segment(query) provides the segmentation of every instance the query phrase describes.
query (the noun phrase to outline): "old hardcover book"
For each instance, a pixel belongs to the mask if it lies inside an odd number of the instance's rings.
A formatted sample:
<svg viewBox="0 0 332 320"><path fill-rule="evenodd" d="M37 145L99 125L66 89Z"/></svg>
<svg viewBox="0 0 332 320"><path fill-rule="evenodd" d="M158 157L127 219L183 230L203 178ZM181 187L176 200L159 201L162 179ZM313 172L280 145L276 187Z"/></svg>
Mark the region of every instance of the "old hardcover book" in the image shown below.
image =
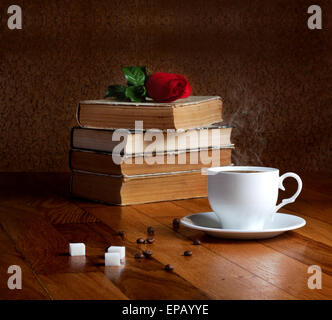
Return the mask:
<svg viewBox="0 0 332 320"><path fill-rule="evenodd" d="M77 119L78 123L81 127L98 128L135 128L135 121L143 121L143 125L145 129L157 128L158 129L185 129L205 126L222 120L222 102L220 97L216 96L192 96L185 99L181 99L170 103L164 103L150 102L138 103L118 101L113 99L108 99L81 101L78 106L77 113Z"/></svg>
<svg viewBox="0 0 332 320"><path fill-rule="evenodd" d="M221 122L207 127L185 130L140 130L114 129L110 130L98 129L87 129L76 127L72 128L71 143L72 148L106 152L110 152L127 155L133 154L152 153L159 153L173 151L192 149L203 149L225 147L232 147L230 139L232 128L224 125Z"/></svg>
<svg viewBox="0 0 332 320"><path fill-rule="evenodd" d="M71 169L75 171L85 171L113 175L135 175L171 172L191 170L197 170L213 166L222 166L231 164L231 154L232 148L214 148L216 149L195 150L185 151L174 153L170 153L154 154L150 156L139 155L134 157L128 156L113 155L112 153L106 153L74 149L70 150L70 157L69 161Z"/></svg>
<svg viewBox="0 0 332 320"><path fill-rule="evenodd" d="M77 197L105 203L120 205L126 205L153 202L192 198L203 197L207 196L207 175L202 175L200 171L186 171L181 172L162 174L140 175L128 176L105 175L83 172L73 172L71 179L71 191L72 195Z"/></svg>

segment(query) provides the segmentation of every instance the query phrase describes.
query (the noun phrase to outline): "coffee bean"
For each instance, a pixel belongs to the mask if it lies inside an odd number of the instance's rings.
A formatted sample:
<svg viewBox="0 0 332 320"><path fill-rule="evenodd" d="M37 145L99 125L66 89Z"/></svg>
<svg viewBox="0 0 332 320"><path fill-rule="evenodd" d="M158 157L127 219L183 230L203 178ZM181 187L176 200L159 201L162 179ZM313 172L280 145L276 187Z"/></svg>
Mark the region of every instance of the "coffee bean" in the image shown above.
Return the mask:
<svg viewBox="0 0 332 320"><path fill-rule="evenodd" d="M184 256L192 256L192 251L185 251L184 254Z"/></svg>
<svg viewBox="0 0 332 320"><path fill-rule="evenodd" d="M144 244L145 242L146 241L142 238L140 238L135 241L139 244Z"/></svg>
<svg viewBox="0 0 332 320"><path fill-rule="evenodd" d="M145 240L146 243L151 244L156 240L153 238L149 238Z"/></svg>
<svg viewBox="0 0 332 320"><path fill-rule="evenodd" d="M136 253L134 257L136 259L140 259L144 258L144 257L143 253Z"/></svg>
<svg viewBox="0 0 332 320"><path fill-rule="evenodd" d="M125 233L124 231L120 231L116 234L122 237L124 237Z"/></svg>
<svg viewBox="0 0 332 320"><path fill-rule="evenodd" d="M151 226L147 228L147 233L150 235L154 235L155 231L153 227Z"/></svg>
<svg viewBox="0 0 332 320"><path fill-rule="evenodd" d="M173 227L175 228L179 228L180 224L180 219L176 218L173 220Z"/></svg>
<svg viewBox="0 0 332 320"><path fill-rule="evenodd" d="M197 239L196 239L193 241L193 245L200 245L201 243L201 241Z"/></svg>
<svg viewBox="0 0 332 320"><path fill-rule="evenodd" d="M145 258L150 258L152 256L153 252L149 250L145 250L147 251L143 251L143 254Z"/></svg>
<svg viewBox="0 0 332 320"><path fill-rule="evenodd" d="M174 268L173 265L168 264L163 268L167 271L173 271Z"/></svg>

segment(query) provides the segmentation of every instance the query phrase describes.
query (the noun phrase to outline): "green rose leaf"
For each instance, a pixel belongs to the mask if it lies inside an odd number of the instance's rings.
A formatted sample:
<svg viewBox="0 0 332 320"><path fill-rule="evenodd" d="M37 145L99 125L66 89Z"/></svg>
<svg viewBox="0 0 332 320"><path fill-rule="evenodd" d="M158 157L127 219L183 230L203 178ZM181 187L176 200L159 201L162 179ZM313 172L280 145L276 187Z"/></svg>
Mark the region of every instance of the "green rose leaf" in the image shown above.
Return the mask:
<svg viewBox="0 0 332 320"><path fill-rule="evenodd" d="M133 102L141 102L145 101L146 91L146 90L144 86L130 86L126 88L125 92L125 96L131 100Z"/></svg>
<svg viewBox="0 0 332 320"><path fill-rule="evenodd" d="M125 99L126 97L125 93L126 89L126 87L122 85L111 85L106 89L105 98L110 97L115 97L119 99Z"/></svg>
<svg viewBox="0 0 332 320"><path fill-rule="evenodd" d="M124 72L128 85L136 86L140 86L144 85L146 76L146 72L145 67L141 67L136 66L132 67L126 67L121 70Z"/></svg>
<svg viewBox="0 0 332 320"><path fill-rule="evenodd" d="M145 80L146 80L148 72L147 68L145 67L147 66L141 66L138 68L142 68L140 69L144 72L145 76Z"/></svg>

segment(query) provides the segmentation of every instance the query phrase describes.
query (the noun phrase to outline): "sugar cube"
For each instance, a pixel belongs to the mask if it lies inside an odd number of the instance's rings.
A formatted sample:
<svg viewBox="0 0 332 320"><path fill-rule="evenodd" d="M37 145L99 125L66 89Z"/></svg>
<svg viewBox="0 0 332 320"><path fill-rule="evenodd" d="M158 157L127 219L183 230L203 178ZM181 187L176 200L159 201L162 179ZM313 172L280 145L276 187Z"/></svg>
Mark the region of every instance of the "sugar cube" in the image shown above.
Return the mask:
<svg viewBox="0 0 332 320"><path fill-rule="evenodd" d="M109 252L105 253L105 266L120 266L120 253L118 252Z"/></svg>
<svg viewBox="0 0 332 320"><path fill-rule="evenodd" d="M84 243L70 243L69 246L69 252L71 256L85 256L86 248Z"/></svg>
<svg viewBox="0 0 332 320"><path fill-rule="evenodd" d="M121 260L125 258L125 246L110 246L107 250L107 252L111 253L116 252L120 253L120 258Z"/></svg>

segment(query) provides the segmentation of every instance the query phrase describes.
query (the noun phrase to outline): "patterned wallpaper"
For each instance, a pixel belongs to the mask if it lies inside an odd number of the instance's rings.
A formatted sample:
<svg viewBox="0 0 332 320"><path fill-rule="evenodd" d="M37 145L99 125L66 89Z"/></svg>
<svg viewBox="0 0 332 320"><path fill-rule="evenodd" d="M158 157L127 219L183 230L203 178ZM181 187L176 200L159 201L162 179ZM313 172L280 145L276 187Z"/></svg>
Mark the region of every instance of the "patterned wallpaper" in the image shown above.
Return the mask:
<svg viewBox="0 0 332 320"><path fill-rule="evenodd" d="M0 100L0 171L68 171L68 159L70 128L75 125L75 113L78 100L101 98L108 84L123 82L121 67L129 65L146 65L152 70L184 74L190 80L194 95L221 95L224 102L224 120L237 127L233 132L233 142L237 145L233 159L236 164L254 164L278 167L284 170L331 171L331 82L331 23L332 5L326 1L318 1L323 11L323 30L308 30L307 25L307 8L313 1L295 0L190 1L170 0L129 1L91 0L17 0L14 4L21 5L23 12L23 30L8 30L6 11L12 1L2 0L0 4Z"/></svg>

